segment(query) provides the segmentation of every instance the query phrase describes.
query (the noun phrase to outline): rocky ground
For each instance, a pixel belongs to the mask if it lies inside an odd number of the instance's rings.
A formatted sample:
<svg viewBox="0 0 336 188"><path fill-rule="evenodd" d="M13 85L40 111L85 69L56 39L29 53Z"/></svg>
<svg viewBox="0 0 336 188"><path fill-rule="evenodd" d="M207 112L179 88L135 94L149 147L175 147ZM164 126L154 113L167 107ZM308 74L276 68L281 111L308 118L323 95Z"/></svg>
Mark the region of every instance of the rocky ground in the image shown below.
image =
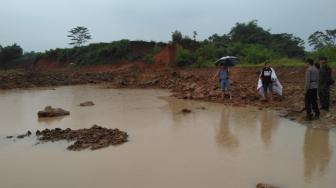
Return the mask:
<svg viewBox="0 0 336 188"><path fill-rule="evenodd" d="M90 129L84 129L72 130L69 128L63 130L59 128L48 130L50 129L45 129L41 131L36 131L36 135L38 140L42 142L53 142L57 141L64 140L74 143L67 147L68 150L77 151L88 149L95 150L107 147L111 145L118 145L128 141L127 140L128 136L126 132L121 131L117 129L110 129L101 127L97 125L93 125ZM15 138L22 139L31 135L30 130L25 134L19 135ZM7 136L7 139L11 139L15 136Z"/></svg>
<svg viewBox="0 0 336 188"><path fill-rule="evenodd" d="M263 102L256 90L256 86L259 73L259 68L232 68L231 71L232 88L233 100L226 99L222 101L220 95L220 91L218 81L212 79L216 70L212 68L206 69L166 69L156 70L146 69L136 66L129 66L124 69L94 72L96 71L69 70L42 72L36 71L32 72L18 71L7 71L0 74L0 89L24 88L46 86L76 85L81 84L95 84L106 83L104 88L157 88L170 89L176 98L198 100L223 103L227 105L238 106L249 105L256 106L260 109L267 108L273 109L278 111L280 116L306 124L315 128L322 128L324 129L336 127L336 113L335 109L336 99L336 95L333 88L331 100L332 104L331 112L323 112L320 120L309 122L304 121L304 114L303 110L304 104L304 96L303 92L304 78L304 67L276 67L277 74L284 88L284 94L282 97L274 95L273 103Z"/></svg>

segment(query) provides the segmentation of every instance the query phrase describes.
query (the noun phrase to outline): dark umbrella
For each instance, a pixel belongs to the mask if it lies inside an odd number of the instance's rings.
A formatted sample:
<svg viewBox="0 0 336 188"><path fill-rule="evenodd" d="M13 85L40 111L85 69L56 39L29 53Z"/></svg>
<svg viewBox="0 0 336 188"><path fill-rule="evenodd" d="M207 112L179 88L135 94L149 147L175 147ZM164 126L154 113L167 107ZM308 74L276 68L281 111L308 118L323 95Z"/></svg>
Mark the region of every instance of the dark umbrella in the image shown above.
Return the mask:
<svg viewBox="0 0 336 188"><path fill-rule="evenodd" d="M234 56L227 56L223 57L219 59L215 62L216 66L223 64L224 66L229 67L234 66L239 62L239 58Z"/></svg>

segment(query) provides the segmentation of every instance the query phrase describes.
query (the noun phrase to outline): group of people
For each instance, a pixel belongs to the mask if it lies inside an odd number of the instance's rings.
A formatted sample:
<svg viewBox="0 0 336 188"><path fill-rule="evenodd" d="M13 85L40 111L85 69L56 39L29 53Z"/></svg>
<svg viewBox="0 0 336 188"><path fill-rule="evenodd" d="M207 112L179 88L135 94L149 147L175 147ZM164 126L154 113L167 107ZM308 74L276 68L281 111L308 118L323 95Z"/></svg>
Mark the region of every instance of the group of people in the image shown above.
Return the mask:
<svg viewBox="0 0 336 188"><path fill-rule="evenodd" d="M313 59L307 59L306 62L307 67L305 75L305 101L306 119L309 120L318 119L320 115L320 109L325 111L329 111L330 103L330 86L334 84L334 80L332 78L332 70L328 64L328 61L326 57L320 57L319 63L315 64ZM318 98L320 102L320 108L319 110Z"/></svg>
<svg viewBox="0 0 336 188"><path fill-rule="evenodd" d="M320 115L320 110L329 111L330 101L330 86L334 84L334 80L332 78L332 70L328 64L328 61L326 57L321 57L318 63L315 64L313 59L306 59L305 61L307 68L305 74L305 83L304 87L305 99L305 109L307 114L306 119L309 120L318 119ZM275 70L271 67L267 61L265 65L261 71L259 76L259 80L257 88L264 101L272 102L272 96L273 90L280 95L282 95L282 86L279 81L275 73ZM232 100L232 95L230 91L230 86L229 67L226 67L222 62L219 69L216 73L213 78L214 79L218 78L220 84L222 100L224 100L226 93ZM319 109L318 100L319 99L321 108Z"/></svg>

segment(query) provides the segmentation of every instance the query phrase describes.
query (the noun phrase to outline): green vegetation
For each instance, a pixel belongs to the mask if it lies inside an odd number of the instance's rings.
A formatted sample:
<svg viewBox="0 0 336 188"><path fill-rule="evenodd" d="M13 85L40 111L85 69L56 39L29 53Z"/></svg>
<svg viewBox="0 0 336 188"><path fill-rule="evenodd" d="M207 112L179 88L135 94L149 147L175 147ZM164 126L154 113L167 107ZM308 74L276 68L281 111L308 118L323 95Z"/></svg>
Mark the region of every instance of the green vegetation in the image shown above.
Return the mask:
<svg viewBox="0 0 336 188"><path fill-rule="evenodd" d="M336 61L336 46L330 45L326 45L328 46L325 46L314 51L310 52L307 53L308 58L309 57L317 60L318 58L322 56L324 57L328 57L329 61Z"/></svg>
<svg viewBox="0 0 336 188"><path fill-rule="evenodd" d="M189 50L185 49L181 46L178 45L176 50L175 61L174 59L175 65L176 66L181 67L191 65L195 63L196 61L195 55Z"/></svg>
<svg viewBox="0 0 336 188"><path fill-rule="evenodd" d="M271 60L269 61L270 65L274 67L297 67L304 66L304 61L300 60L302 59L288 58L279 58L281 59L277 59ZM264 65L264 63L260 63L256 64L244 63L245 62L238 64L237 67L263 67Z"/></svg>
<svg viewBox="0 0 336 188"><path fill-rule="evenodd" d="M120 40L122 41L117 41L110 43L101 43L91 44L87 46L77 47L72 48L68 49L58 49L46 51L42 57L52 59L56 59L61 62L69 62L74 63L77 65L101 64L106 64L113 61L117 61L128 56L130 51L129 44L129 40Z"/></svg>
<svg viewBox="0 0 336 188"><path fill-rule="evenodd" d="M313 46L315 50L323 48L329 46L336 46L336 29L332 30L325 30L324 32L320 31L317 31L313 33L313 34L309 36L308 41L310 46Z"/></svg>
<svg viewBox="0 0 336 188"><path fill-rule="evenodd" d="M183 36L181 32L177 31L173 32L172 40L173 44L182 46L182 49L178 49L175 64L179 66L202 67L211 67L216 60L223 56L231 55L239 57L241 61L240 66L261 66L264 62L269 61L275 66L302 66L303 58L310 57L318 61L319 57L324 56L328 58L332 66L336 60L336 30L327 30L323 32L317 31L309 37L309 44L314 47L315 50L311 52L304 52L304 40L287 33L273 34L259 26L258 27L257 21L252 21L247 23L238 23L233 27L229 33L221 36L217 34L212 35L207 40L196 42L196 47L191 48L183 43ZM180 36L179 40L173 40L177 37L173 34Z"/></svg>
<svg viewBox="0 0 336 188"><path fill-rule="evenodd" d="M9 46L3 47L0 44L0 68L6 68L12 64L17 60L23 57L23 50L19 45L15 44Z"/></svg>
<svg viewBox="0 0 336 188"><path fill-rule="evenodd" d="M238 23L231 29L229 33L221 35L215 34L202 41L196 40L197 36L197 31L192 31L192 37L183 34L177 30L171 33L171 44L153 42L121 40L108 43L94 43L83 46L91 37L87 28L83 27L77 27L71 30L69 36L72 41L73 48L56 49L52 49L42 53L36 53L32 52L23 54L22 48L16 44L5 47L0 47L0 68L16 67L18 65L26 63L32 64L41 58L60 61L65 64L72 63L76 65L108 64L129 61L143 61L149 63L154 63L154 58L162 49L168 45L173 45L176 49L176 54L173 66L182 67L192 67L196 68L209 67L214 67L214 62L220 57L229 55L240 57L241 63L237 66L261 66L264 62L269 61L275 66L301 66L304 58L309 57L316 60L322 56L327 57L331 65L336 67L336 30L317 31L310 36L308 42L315 50L308 52L304 50L304 41L297 37L287 33L274 34L258 25L256 20L246 23Z"/></svg>
<svg viewBox="0 0 336 188"><path fill-rule="evenodd" d="M304 44L303 40L290 34L285 33L279 34L273 34L259 26L258 27L257 21L252 21L248 23L238 23L233 27L229 33L221 36L217 34L212 35L207 39L203 41L193 41L196 45L192 48L184 43L183 42L184 39L182 33L178 31L173 32L172 39L173 44L182 46L183 50L178 48L176 60L176 65L181 66L204 67L210 67L210 62L214 63L219 58L223 56L231 55L240 57L241 63L245 65L248 64L256 65L268 61L272 61L285 58L295 58L299 59L305 57ZM176 40L177 37L180 40Z"/></svg>

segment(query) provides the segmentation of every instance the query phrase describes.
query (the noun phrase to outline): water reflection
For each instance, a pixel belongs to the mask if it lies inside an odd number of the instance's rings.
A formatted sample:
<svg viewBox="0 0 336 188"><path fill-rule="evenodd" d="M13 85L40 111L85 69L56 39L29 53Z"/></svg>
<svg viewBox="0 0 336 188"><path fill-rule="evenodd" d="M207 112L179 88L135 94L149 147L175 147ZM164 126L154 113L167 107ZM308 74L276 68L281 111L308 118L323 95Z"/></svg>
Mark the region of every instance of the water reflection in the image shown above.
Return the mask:
<svg viewBox="0 0 336 188"><path fill-rule="evenodd" d="M53 123L62 121L65 117L63 116L59 117L55 117L47 118L37 118L38 123L43 123L47 125L52 125Z"/></svg>
<svg viewBox="0 0 336 188"><path fill-rule="evenodd" d="M239 144L239 142L237 137L238 136L234 134L230 126L231 112L232 111L228 108L223 108L220 119L219 127L217 131L216 132L216 140L220 147L221 146L222 146L228 149L234 149L238 148Z"/></svg>
<svg viewBox="0 0 336 188"><path fill-rule="evenodd" d="M277 130L279 122L273 111L262 111L260 117L259 115L260 127L260 135L261 139L267 149L271 145L272 141L272 136L274 135L276 130Z"/></svg>
<svg viewBox="0 0 336 188"><path fill-rule="evenodd" d="M1 108L0 159L0 187L65 187L69 185L86 188L97 186L108 187L111 179L116 187L143 187L150 188L191 187L196 188L211 187L252 187L259 182L273 183L282 187L327 188L335 188L336 160L331 151L335 149L335 132L308 130L304 127L275 116L272 111L260 111L254 108L229 107L219 104L174 99L162 100L155 97L170 95L164 91L160 92L153 90L103 90L92 87L59 87L56 91L43 91L15 92L0 96ZM65 152L66 143L52 143L34 146L36 138L32 137L15 142L5 139L5 135L14 135L37 129L55 127L76 129L89 127L94 124L126 130L130 136L130 143L121 146L105 148L99 151ZM69 110L71 115L63 118L37 122L36 112L49 104ZM96 105L91 108L82 108L77 105L85 100L94 100ZM180 111L184 108L192 109L192 113L183 115ZM63 161L60 163L50 163L50 161ZM75 92L84 94L67 95ZM27 181L34 183L27 186ZM37 172L42 176L36 176Z"/></svg>
<svg viewBox="0 0 336 188"><path fill-rule="evenodd" d="M306 181L311 181L314 175L317 175L321 177L325 174L332 156L332 151L330 147L329 138L329 131L319 130L315 130L311 128L307 128L305 133L304 142L304 174Z"/></svg>

